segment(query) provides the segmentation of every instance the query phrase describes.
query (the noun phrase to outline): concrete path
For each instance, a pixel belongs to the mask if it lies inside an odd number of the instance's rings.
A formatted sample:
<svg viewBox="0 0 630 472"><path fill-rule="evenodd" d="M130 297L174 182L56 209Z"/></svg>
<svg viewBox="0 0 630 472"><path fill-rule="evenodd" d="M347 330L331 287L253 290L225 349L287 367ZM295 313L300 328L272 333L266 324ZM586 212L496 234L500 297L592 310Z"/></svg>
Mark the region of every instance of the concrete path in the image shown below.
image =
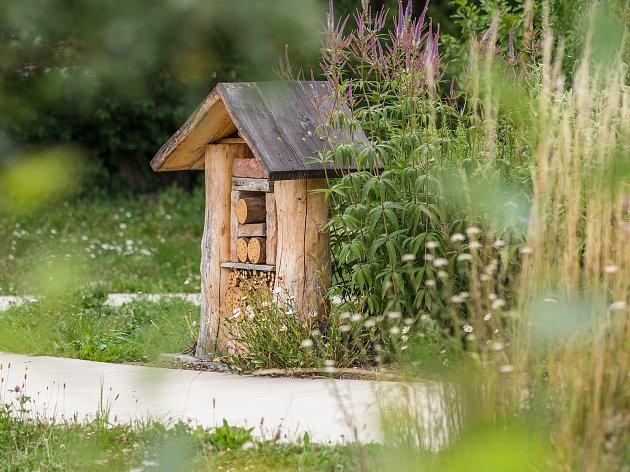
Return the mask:
<svg viewBox="0 0 630 472"><path fill-rule="evenodd" d="M48 419L83 419L92 417L101 409L110 408L110 419L123 422L138 418L159 418L172 421L180 419L209 427L220 424L224 417L231 424L255 427L255 433L260 437L272 438L279 431L283 439L292 440L300 437L307 430L313 440L321 443L351 441L356 437L363 442L380 440L376 393L392 387L396 384L351 380L271 378L240 376L228 374L101 363L79 360L0 353L2 367L0 400L16 399L15 386L22 385L26 374L24 391L32 400L32 413Z"/></svg>
<svg viewBox="0 0 630 472"><path fill-rule="evenodd" d="M138 299L147 300L151 302L158 302L162 299L169 298L179 298L196 305L201 305L201 295L197 293L181 293L159 294L122 293L110 293L104 304L113 307L118 307ZM0 311L6 310L12 306L18 306L26 302L38 300L33 296L0 296Z"/></svg>

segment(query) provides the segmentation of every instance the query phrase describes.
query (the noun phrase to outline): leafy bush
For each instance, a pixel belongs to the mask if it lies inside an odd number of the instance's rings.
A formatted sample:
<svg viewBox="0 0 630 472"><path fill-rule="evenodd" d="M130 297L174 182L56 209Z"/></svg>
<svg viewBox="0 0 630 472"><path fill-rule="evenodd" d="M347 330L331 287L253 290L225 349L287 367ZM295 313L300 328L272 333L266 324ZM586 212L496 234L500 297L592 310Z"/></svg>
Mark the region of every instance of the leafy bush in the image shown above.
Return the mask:
<svg viewBox="0 0 630 472"><path fill-rule="evenodd" d="M360 170L330 181L329 195L334 211L328 226L331 232L337 284L331 292L341 296L348 311L360 313L377 324L377 339L387 353L397 344L390 335L401 329L386 320L405 320L413 331L429 325L419 321L428 315L447 336L461 337L461 326L472 321L466 303L453 307L453 296L476 291L475 271L490 265L495 268L487 277L493 288L488 292L507 291L503 296L510 297L509 287L518 271L517 245L522 242L529 189L529 151L518 109L526 108L529 98L521 86L524 76L518 71L511 77L499 72L508 65L486 52L496 40L496 27L475 45L477 66L469 76L471 86L459 97L453 94L440 99L441 68L437 34L424 15L414 18L401 7L392 30L386 31L384 13L373 14L368 8L357 12L355 29L344 34L345 22L329 19L327 36L322 49L324 72L332 86L333 101L339 105L330 113L324 134L341 129L347 134L359 127L367 132L370 144L362 149L348 142L321 156L322 161L331 162L342 169L354 160ZM473 84L486 80L504 94L512 86L515 110L501 115L495 103L500 98L478 93ZM477 261L476 269L468 270L468 257ZM352 121L342 110L346 106L352 111Z"/></svg>

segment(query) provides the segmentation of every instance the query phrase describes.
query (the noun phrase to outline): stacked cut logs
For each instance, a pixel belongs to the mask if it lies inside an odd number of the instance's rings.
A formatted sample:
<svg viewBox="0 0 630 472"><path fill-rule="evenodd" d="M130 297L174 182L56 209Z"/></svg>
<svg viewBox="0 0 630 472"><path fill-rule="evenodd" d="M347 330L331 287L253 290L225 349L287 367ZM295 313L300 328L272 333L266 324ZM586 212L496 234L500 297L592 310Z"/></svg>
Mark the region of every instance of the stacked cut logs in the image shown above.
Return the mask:
<svg viewBox="0 0 630 472"><path fill-rule="evenodd" d="M226 294L226 310L232 312L239 307L243 311L248 303L248 294L252 289L257 290L264 288L269 290L273 289L275 281L275 273L271 272L241 269L233 269L228 278L228 290Z"/></svg>
<svg viewBox="0 0 630 472"><path fill-rule="evenodd" d="M266 260L266 197L263 195L254 195L240 198L237 203L235 211L238 222L238 238L236 242L236 254L239 261L243 263L248 262L255 264L265 264Z"/></svg>

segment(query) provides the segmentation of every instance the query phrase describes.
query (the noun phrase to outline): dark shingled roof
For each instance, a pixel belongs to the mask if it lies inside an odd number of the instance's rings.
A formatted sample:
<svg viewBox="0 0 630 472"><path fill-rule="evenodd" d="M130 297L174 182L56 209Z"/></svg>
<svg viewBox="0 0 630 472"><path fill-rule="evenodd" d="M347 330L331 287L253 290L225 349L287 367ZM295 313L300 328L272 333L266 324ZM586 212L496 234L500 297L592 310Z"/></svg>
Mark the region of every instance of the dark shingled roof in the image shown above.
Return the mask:
<svg viewBox="0 0 630 472"><path fill-rule="evenodd" d="M323 120L321 115L331 108L330 100L326 96L329 89L325 82L285 82L237 83L222 83L217 86L177 132L166 142L151 161L152 168L156 171L203 169L204 149L206 145L234 135L238 132L267 171L271 180L283 180L303 178L319 178L334 169L312 161L326 146L326 140L316 134ZM363 131L359 129L346 136L335 135L333 140L338 143L354 142L360 145L367 145L368 141ZM320 104L314 107L315 100Z"/></svg>

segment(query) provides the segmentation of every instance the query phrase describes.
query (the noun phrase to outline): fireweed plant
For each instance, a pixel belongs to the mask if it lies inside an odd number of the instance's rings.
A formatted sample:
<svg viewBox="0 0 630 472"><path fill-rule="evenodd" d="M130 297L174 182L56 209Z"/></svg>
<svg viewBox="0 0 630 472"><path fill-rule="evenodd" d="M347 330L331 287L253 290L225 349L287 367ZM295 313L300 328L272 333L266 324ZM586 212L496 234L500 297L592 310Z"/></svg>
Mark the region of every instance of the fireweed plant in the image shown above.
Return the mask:
<svg viewBox="0 0 630 472"><path fill-rule="evenodd" d="M328 176L329 189L325 189L333 210L327 228L330 232L334 257L334 285L330 294L341 298L341 312L359 313L368 353L377 353L375 360L386 362L409 349L409 339L426 348L430 337L437 353L459 352L458 345L477 339L489 343L502 321L502 315L514 295L511 291L519 265L518 245L522 242L529 189L528 150L518 114L527 103L520 86L528 76L515 57L499 58L495 50L497 22L472 46L469 70L462 78L463 92L455 94L453 84L446 84L447 92L443 91L441 57L438 49L439 29L426 15L428 4L418 16L413 16L412 2L399 4L392 29L387 29L386 11L374 12L367 3L351 18L336 20L330 12L322 52L322 67L334 106L325 110L321 98L313 98L327 119L321 133L331 141L330 151L322 153L318 159L342 173ZM516 112L503 113L496 97L491 94L491 85L505 94L512 93ZM370 141L365 147L352 144L352 134L361 127ZM358 168L357 172L343 172L353 164Z"/></svg>

